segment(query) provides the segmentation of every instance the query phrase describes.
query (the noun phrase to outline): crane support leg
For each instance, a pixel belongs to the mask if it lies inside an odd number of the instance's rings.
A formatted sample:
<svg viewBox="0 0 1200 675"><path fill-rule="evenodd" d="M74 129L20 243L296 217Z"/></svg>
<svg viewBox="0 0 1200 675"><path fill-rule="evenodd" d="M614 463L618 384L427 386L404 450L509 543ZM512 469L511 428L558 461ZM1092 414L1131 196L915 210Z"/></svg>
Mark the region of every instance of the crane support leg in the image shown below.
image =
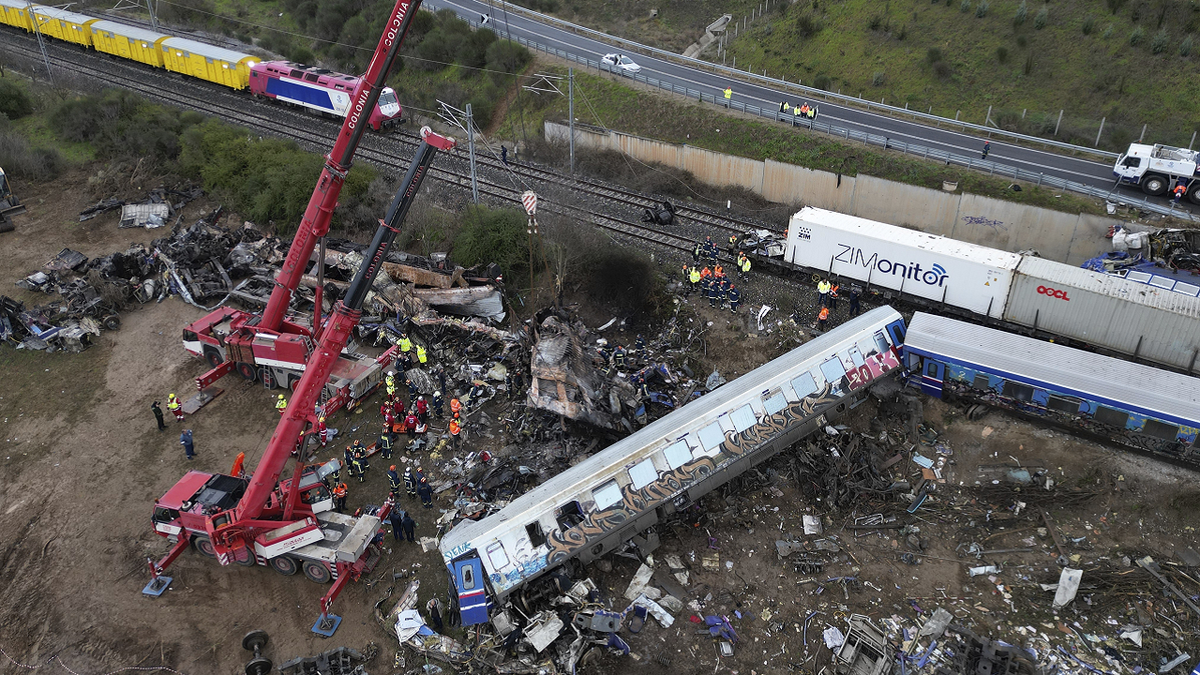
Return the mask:
<svg viewBox="0 0 1200 675"><path fill-rule="evenodd" d="M190 545L190 538L181 533L180 539L163 558L155 562L147 557L147 562L151 572L152 580L142 589L144 594L156 597L161 596L169 586L174 578L162 575L163 571L179 557Z"/></svg>

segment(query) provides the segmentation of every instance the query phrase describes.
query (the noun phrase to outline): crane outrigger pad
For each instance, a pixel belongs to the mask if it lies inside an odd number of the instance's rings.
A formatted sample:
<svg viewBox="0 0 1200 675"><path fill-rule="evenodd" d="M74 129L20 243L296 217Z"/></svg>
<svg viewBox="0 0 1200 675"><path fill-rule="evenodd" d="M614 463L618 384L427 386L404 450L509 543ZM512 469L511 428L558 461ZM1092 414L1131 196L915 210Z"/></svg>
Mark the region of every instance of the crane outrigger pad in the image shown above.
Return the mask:
<svg viewBox="0 0 1200 675"><path fill-rule="evenodd" d="M332 637L342 622L342 617L330 614L324 614L319 617L312 627L312 632L323 637L328 638Z"/></svg>

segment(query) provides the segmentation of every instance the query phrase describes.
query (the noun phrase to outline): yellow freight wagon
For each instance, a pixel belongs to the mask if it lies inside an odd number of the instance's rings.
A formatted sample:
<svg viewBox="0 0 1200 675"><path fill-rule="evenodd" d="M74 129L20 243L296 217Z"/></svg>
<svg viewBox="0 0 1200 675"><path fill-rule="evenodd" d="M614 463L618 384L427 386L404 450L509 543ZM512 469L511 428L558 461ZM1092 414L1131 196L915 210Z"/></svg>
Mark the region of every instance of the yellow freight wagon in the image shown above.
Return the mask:
<svg viewBox="0 0 1200 675"><path fill-rule="evenodd" d="M160 50L163 54L164 66L167 70L192 76L235 89L245 89L248 85L250 66L258 62L258 58L200 42L176 37L170 37L160 42Z"/></svg>
<svg viewBox="0 0 1200 675"><path fill-rule="evenodd" d="M29 18L28 4L23 0L0 0L0 23L22 29L32 32L32 25Z"/></svg>
<svg viewBox="0 0 1200 675"><path fill-rule="evenodd" d="M160 42L165 40L168 36L148 30L101 19L91 24L92 44L97 51L157 67L163 67L164 63Z"/></svg>
<svg viewBox="0 0 1200 675"><path fill-rule="evenodd" d="M37 29L43 34L63 41L86 46L91 46L91 34L88 26L99 19L80 14L50 7L34 6L32 19L37 23Z"/></svg>

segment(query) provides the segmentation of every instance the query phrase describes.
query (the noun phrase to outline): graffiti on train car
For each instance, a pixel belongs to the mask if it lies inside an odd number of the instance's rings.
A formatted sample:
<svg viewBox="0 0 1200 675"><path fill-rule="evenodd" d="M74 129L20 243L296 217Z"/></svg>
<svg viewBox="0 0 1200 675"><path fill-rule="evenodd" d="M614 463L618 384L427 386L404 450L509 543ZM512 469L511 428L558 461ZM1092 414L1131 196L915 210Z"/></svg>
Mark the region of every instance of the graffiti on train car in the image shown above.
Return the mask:
<svg viewBox="0 0 1200 675"><path fill-rule="evenodd" d="M564 561L586 544L622 527L629 520L652 509L683 489L707 479L722 465L757 449L769 441L789 431L812 416L815 411L837 401L840 397L835 395L831 386L827 382L824 389L786 407L776 414L764 417L741 433L728 431L718 453L713 457L703 456L660 475L659 479L637 491L631 484L622 488L622 501L603 511L590 513L579 524L564 531L556 531L546 540L549 551L546 557L549 565Z"/></svg>
<svg viewBox="0 0 1200 675"><path fill-rule="evenodd" d="M849 390L853 391L868 385L876 379L901 366L899 356L895 348L891 347L888 351L871 355L865 358L864 365L851 369L847 372L848 386Z"/></svg>

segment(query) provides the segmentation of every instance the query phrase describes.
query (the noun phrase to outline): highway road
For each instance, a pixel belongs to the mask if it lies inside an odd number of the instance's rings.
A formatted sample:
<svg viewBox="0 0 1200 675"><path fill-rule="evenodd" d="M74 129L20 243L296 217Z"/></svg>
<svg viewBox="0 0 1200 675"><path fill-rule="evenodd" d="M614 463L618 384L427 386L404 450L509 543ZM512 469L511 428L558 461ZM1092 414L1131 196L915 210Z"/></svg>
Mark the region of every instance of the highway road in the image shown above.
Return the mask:
<svg viewBox="0 0 1200 675"><path fill-rule="evenodd" d="M429 10L451 9L466 20L479 23L483 16L490 16L489 26L501 37L534 41L595 62L604 54L622 50L614 46L625 41L627 53L642 67L642 74L720 98L727 87L733 90L733 101L771 109L785 101L795 104L805 100L780 88L758 85L642 54L628 48L628 41L618 40L608 43L549 24L543 23L510 10L511 5L494 1L462 0L424 0L422 7ZM818 100L822 121L853 130L884 136L894 142L912 143L940 151L967 156L980 156L985 140L982 136L953 129L942 128ZM1095 157L1078 157L1007 143L999 139L991 141L988 159L1004 167L1015 167L1034 174L1040 173L1105 190L1113 189L1112 163ZM1119 191L1129 202L1140 201L1144 196L1137 187L1120 187Z"/></svg>

